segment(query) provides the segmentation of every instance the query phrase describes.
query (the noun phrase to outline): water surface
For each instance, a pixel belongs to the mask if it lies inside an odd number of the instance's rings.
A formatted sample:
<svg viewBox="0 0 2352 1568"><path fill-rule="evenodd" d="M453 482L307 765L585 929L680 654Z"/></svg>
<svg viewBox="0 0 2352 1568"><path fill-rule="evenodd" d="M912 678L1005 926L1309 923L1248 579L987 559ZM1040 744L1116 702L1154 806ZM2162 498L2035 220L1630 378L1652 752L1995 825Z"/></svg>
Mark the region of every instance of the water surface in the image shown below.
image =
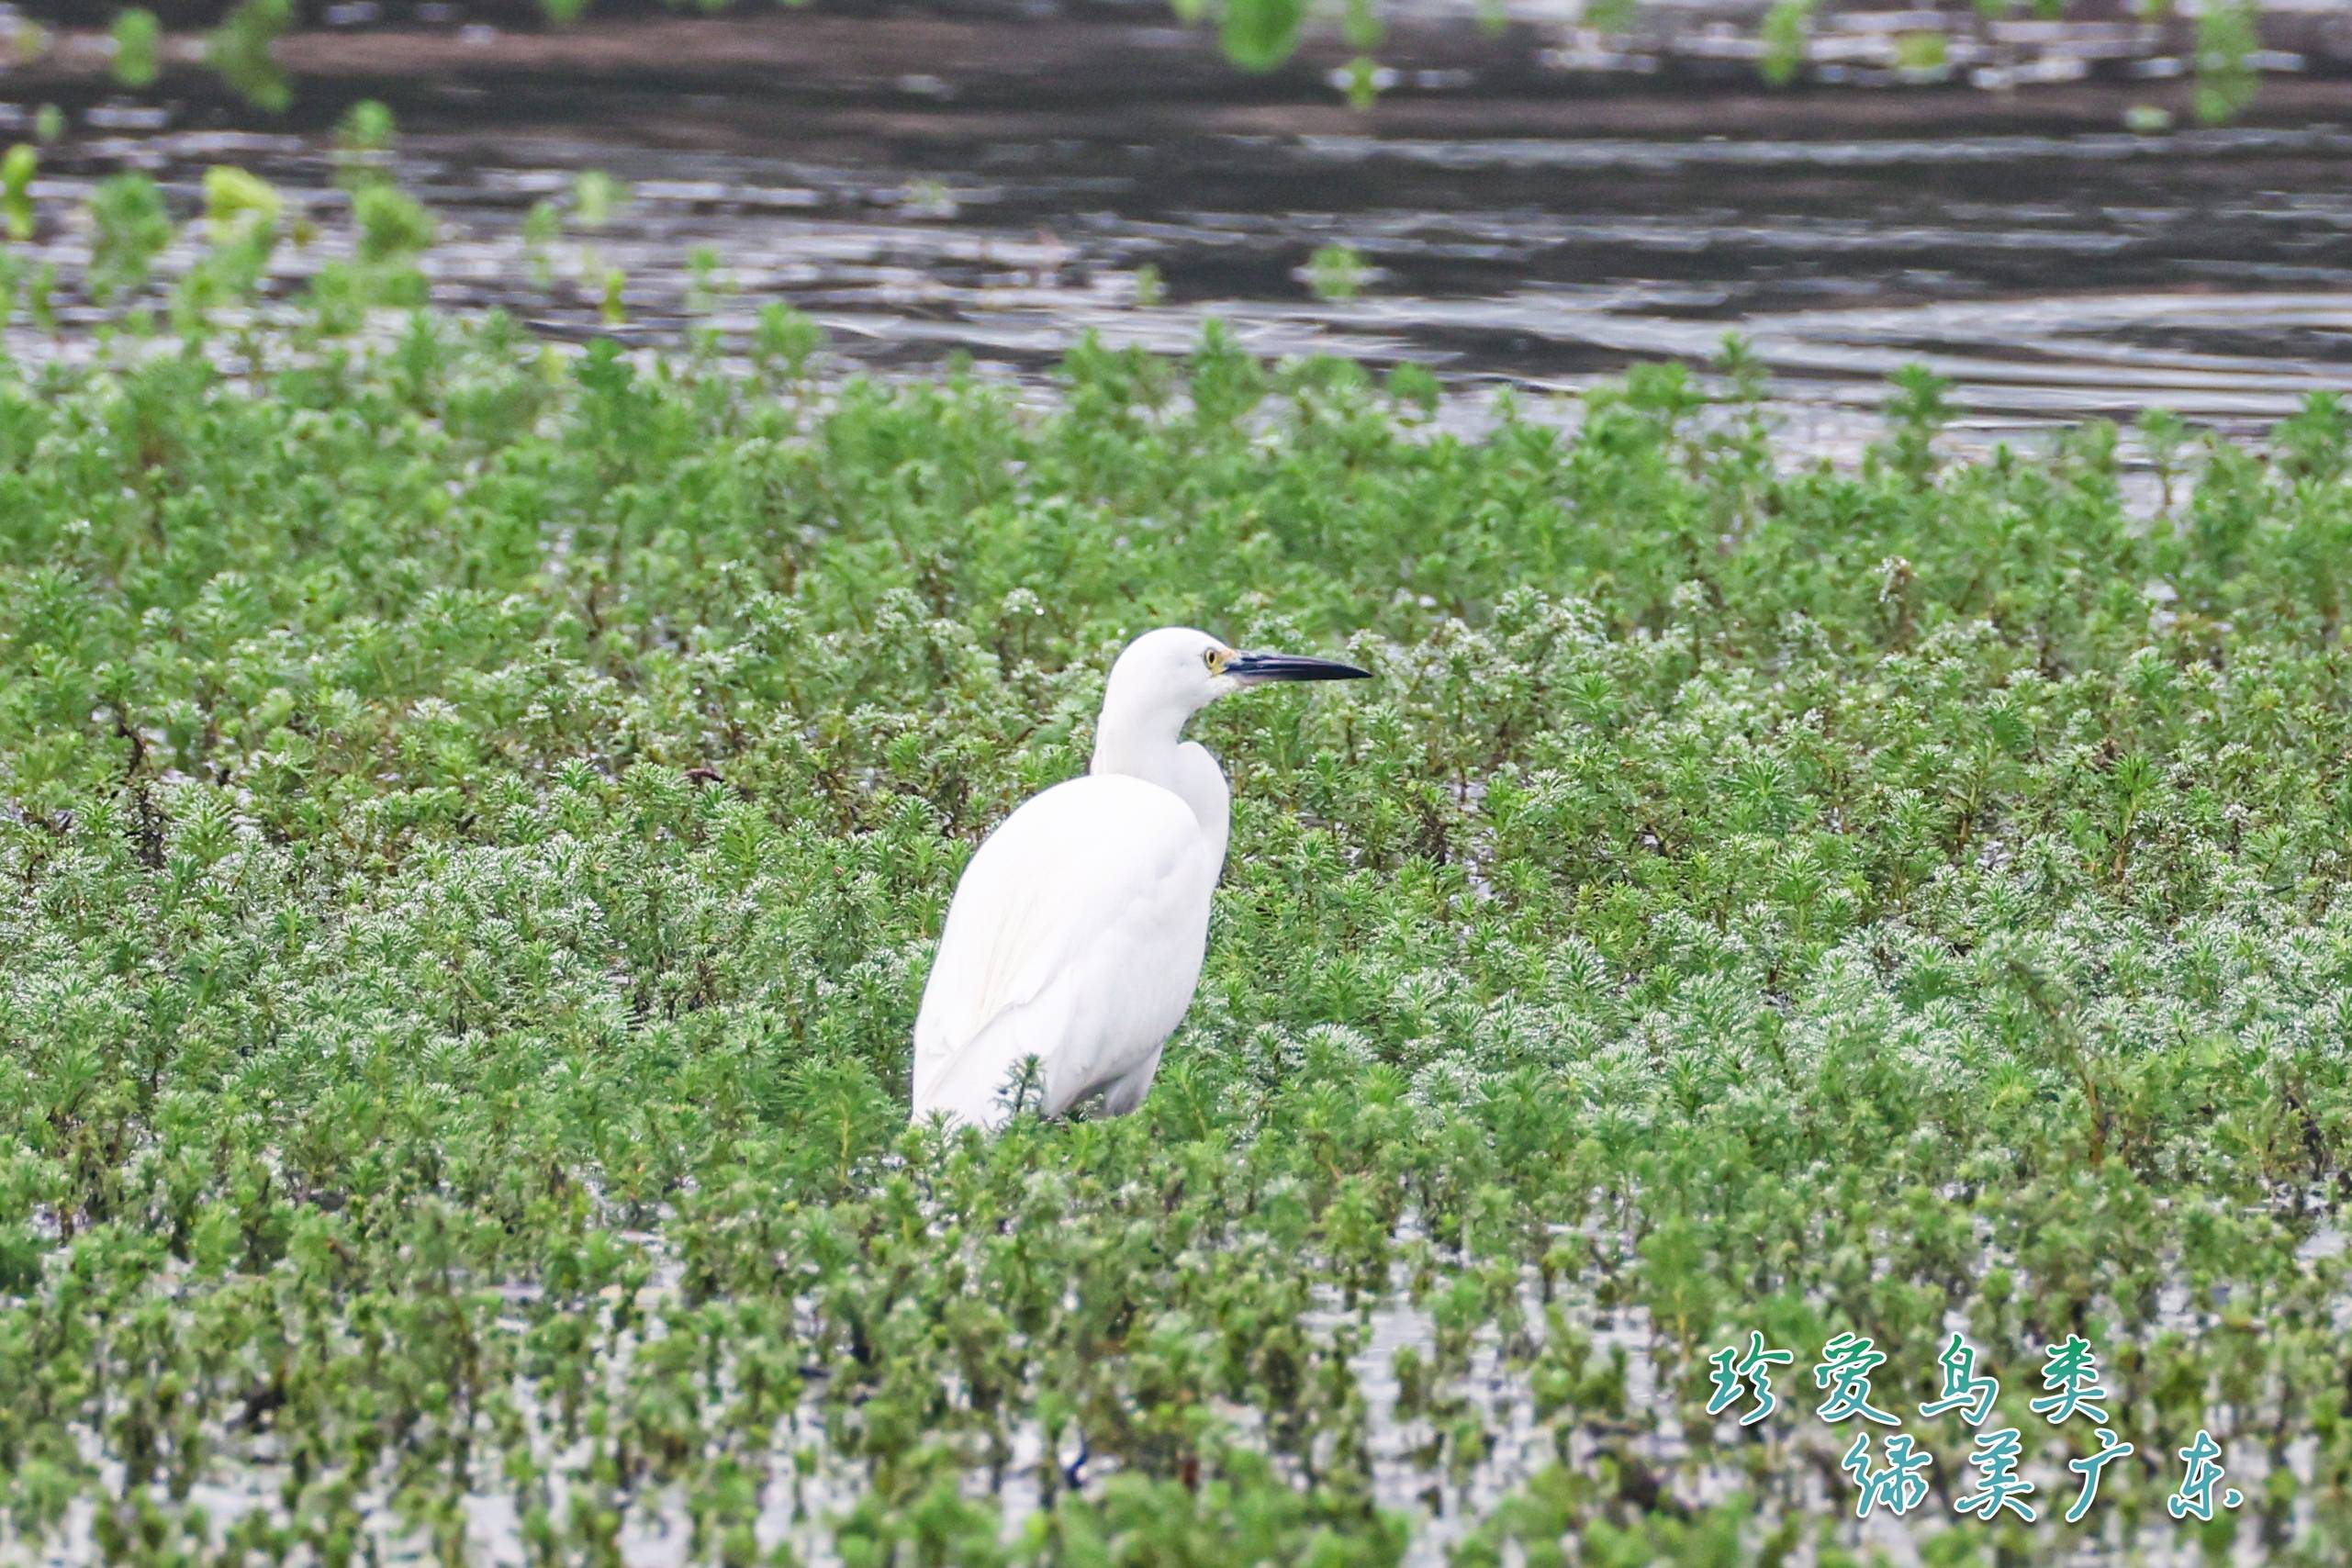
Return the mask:
<svg viewBox="0 0 2352 1568"><path fill-rule="evenodd" d="M917 107L777 113L726 95L676 98L655 146L641 118L601 131L574 124L412 125L395 170L448 226L426 266L444 305L504 308L551 337L673 343L697 321L740 334L763 303L785 299L823 323L846 365L914 375L966 356L983 372L1038 382L1080 332L1178 353L1215 317L1265 355L1321 353L1430 365L1471 406L1496 387L1572 393L1646 359L1710 360L1726 332L1745 334L1772 375L1789 441L1842 457L1875 432L1889 372L1916 361L1954 380L1967 444L2162 407L2236 435L2261 431L2315 393L2352 385L2352 119L2139 135L2117 128L1877 135L1527 135L1526 117L1498 116L1498 134L1428 134L1430 115L1300 116L1300 129L1257 131L1222 111L1195 131L1113 105L988 114L933 104L918 81L903 93ZM280 292L348 243L345 198L324 136L181 129L168 109L95 105L44 161L42 249L71 276L88 245L87 220L63 218L106 173L145 167L193 215L207 164L241 162L275 181L319 225L319 243L281 256ZM1326 246L1348 247L1362 263L1354 297L1322 297L1308 263ZM628 199L600 225L583 223L573 193L586 169L622 181ZM568 212L560 241L528 243L525 215L543 200ZM604 309L616 270L626 319Z"/></svg>

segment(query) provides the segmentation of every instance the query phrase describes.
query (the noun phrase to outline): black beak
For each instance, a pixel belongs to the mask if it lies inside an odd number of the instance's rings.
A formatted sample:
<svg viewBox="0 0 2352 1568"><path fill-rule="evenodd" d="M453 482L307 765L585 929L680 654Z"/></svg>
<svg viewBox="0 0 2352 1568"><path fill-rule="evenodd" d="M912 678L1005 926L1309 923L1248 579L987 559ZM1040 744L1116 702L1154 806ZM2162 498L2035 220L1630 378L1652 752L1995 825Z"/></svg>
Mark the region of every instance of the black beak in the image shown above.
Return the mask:
<svg viewBox="0 0 2352 1568"><path fill-rule="evenodd" d="M1305 656L1265 652L1245 651L1235 654L1226 663L1222 672L1243 681L1323 681L1371 678L1371 672L1345 664Z"/></svg>

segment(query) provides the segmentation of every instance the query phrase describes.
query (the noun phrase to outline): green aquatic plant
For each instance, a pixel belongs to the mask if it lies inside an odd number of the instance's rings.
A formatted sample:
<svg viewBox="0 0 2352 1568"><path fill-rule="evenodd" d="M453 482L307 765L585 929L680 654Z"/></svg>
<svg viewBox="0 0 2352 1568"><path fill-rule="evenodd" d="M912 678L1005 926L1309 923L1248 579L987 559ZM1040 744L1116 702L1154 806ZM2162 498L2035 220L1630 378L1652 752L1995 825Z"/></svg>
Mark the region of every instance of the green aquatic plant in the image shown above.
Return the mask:
<svg viewBox="0 0 2352 1568"><path fill-rule="evenodd" d="M391 151L397 140L397 123L391 110L379 101L366 98L353 104L338 122L335 136L337 148L347 153L378 153Z"/></svg>
<svg viewBox="0 0 2352 1568"><path fill-rule="evenodd" d="M698 246L689 252L687 262L689 277L687 302L689 309L698 312L708 312L718 308L736 292L736 286L718 249L709 246Z"/></svg>
<svg viewBox="0 0 2352 1568"><path fill-rule="evenodd" d="M114 79L120 86L135 91L153 84L161 71L162 26L154 14L143 8L131 6L118 13L112 30Z"/></svg>
<svg viewBox="0 0 2352 1568"><path fill-rule="evenodd" d="M541 198L533 203L525 215L521 230L524 250L535 283L542 290L552 287L555 279L553 248L563 237L562 207L552 198Z"/></svg>
<svg viewBox="0 0 2352 1568"><path fill-rule="evenodd" d="M54 36L36 19L15 13L7 19L9 26L7 43L17 63L32 63L47 55L54 41Z"/></svg>
<svg viewBox="0 0 2352 1568"><path fill-rule="evenodd" d="M1360 252L1343 244L1327 244L1317 248L1308 259L1305 272L1309 287L1317 298L1328 301L1345 301L1360 296L1368 269Z"/></svg>
<svg viewBox="0 0 2352 1568"><path fill-rule="evenodd" d="M203 184L207 228L215 246L249 243L275 237L283 207L282 196L267 182L242 170L226 165L207 169Z"/></svg>
<svg viewBox="0 0 2352 1568"><path fill-rule="evenodd" d="M421 203L395 185L373 182L353 192L352 213L357 230L356 255L370 264L386 264L410 262L432 246L439 235L439 222Z"/></svg>
<svg viewBox="0 0 2352 1568"><path fill-rule="evenodd" d="M1378 98L1379 69L1374 54L1386 34L1374 0L1347 0L1342 27L1343 37L1350 47L1357 51L1349 64L1347 94L1351 106L1361 110L1369 108Z"/></svg>
<svg viewBox="0 0 2352 1568"><path fill-rule="evenodd" d="M2197 118L2206 124L2224 123L2237 118L2257 99L2260 81L2248 58L2260 47L2259 13L2257 0L2212 0L2199 13L2196 36L2193 109Z"/></svg>
<svg viewBox="0 0 2352 1568"><path fill-rule="evenodd" d="M1214 328L1180 358L1075 342L1046 398L975 373L878 382L846 372L812 319L772 301L723 353L540 342L509 317L387 312L367 269L414 264L402 241L263 310L182 314L183 342L117 339L45 304L92 290L16 251L1 281L51 343L0 364L0 1553L162 1562L478 1555L606 1562L658 1535L689 1561L1099 1562L1766 1562L1867 1556L1857 1471L1891 1508L1915 1450L1938 1491L1904 1517L1926 1561L2214 1550L2318 1564L2351 1532L2343 1229L2352 1086L2341 1043L2352 960L2352 678L2339 652L2351 529L2343 406L2319 398L2256 445L2144 420L2173 495L2145 516L2111 431L1979 460L1947 432L1958 394L1909 372L1865 463L1793 462L1753 348L1731 339L1713 367L1645 366L1586 399L1572 429L1508 403L1467 430L1425 367L1259 362ZM1219 707L1196 733L1242 774L1195 1004L1134 1116L1015 1122L990 1141L907 1121L908 1037L952 888L1013 803L1085 767L1106 657L1141 623L1335 652L1378 677L1307 704ZM2093 1434L2033 1411L2051 1349L2090 1345L2124 1459L2067 1526ZM2041 1523L1959 1515L1983 1439L2010 1428ZM254 185L208 182L206 238L235 248L287 221ZM1869 1404L1900 1419L1904 1458L1819 1413L1869 1341ZM2241 1503L2174 1522L2201 1430ZM1958 1328L1989 1408L1936 1406ZM1778 1404L1711 1403L1753 1346Z"/></svg>
<svg viewBox="0 0 2352 1568"><path fill-rule="evenodd" d="M36 216L30 188L38 170L39 155L32 145L18 143L11 146L0 162L0 221L4 221L9 240L21 243L33 236Z"/></svg>
<svg viewBox="0 0 2352 1568"><path fill-rule="evenodd" d="M54 263L44 263L38 266L17 273L14 280L13 297L23 301L32 324L44 332L54 334L58 326L54 305L55 291L59 281L58 268Z"/></svg>
<svg viewBox="0 0 2352 1568"><path fill-rule="evenodd" d="M1786 85L1795 79L1805 62L1809 30L1815 7L1815 0L1775 0L1763 17L1760 33L1762 50L1758 70L1767 83L1776 86Z"/></svg>
<svg viewBox="0 0 2352 1568"><path fill-rule="evenodd" d="M1951 381L1919 364L1901 366L1891 378L1893 392L1886 408L1891 434L1883 451L1895 470L1916 482L1925 478L1936 462L1934 440L1956 411L1950 401Z"/></svg>
<svg viewBox="0 0 2352 1568"><path fill-rule="evenodd" d="M824 331L801 312L778 301L762 307L753 331L752 358L765 379L798 382L806 376L812 357L824 347Z"/></svg>
<svg viewBox="0 0 2352 1568"><path fill-rule="evenodd" d="M390 181L389 164L398 141L397 123L391 110L379 101L369 99L353 104L336 124L334 139L337 183L346 188Z"/></svg>
<svg viewBox="0 0 2352 1568"><path fill-rule="evenodd" d="M275 59L274 47L279 38L293 29L299 18L293 0L239 0L207 39L207 62L236 94L261 109L281 115L294 105L294 82Z"/></svg>
<svg viewBox="0 0 2352 1568"><path fill-rule="evenodd" d="M2289 476L2326 486L2345 478L2348 455L2352 455L2352 412L2341 393L2317 392L2310 394L2298 412L2277 427L2273 440L2275 459Z"/></svg>
<svg viewBox="0 0 2352 1568"><path fill-rule="evenodd" d="M95 232L88 277L92 297L102 303L145 286L156 258L173 241L176 230L156 183L147 174L135 172L114 176L99 184L92 193L88 211Z"/></svg>
<svg viewBox="0 0 2352 1568"><path fill-rule="evenodd" d="M1303 0L1222 0L1221 41L1226 56L1244 70L1267 71L1283 62L1295 49L1306 9Z"/></svg>
<svg viewBox="0 0 2352 1568"><path fill-rule="evenodd" d="M280 240L283 198L270 184L241 169L218 165L207 171L204 185L208 250L180 279L173 293L172 308L175 328L185 336L198 336L213 310L222 305L250 300L260 287Z"/></svg>
<svg viewBox="0 0 2352 1568"><path fill-rule="evenodd" d="M1898 66L1907 73L1931 78L1938 78L1948 70L1949 51L1947 36L1941 31L1922 30L1902 34L1897 40L1896 57Z"/></svg>
<svg viewBox="0 0 2352 1568"><path fill-rule="evenodd" d="M595 230L608 226L629 205L631 194L626 184L603 171L591 169L579 172L574 178L572 195L572 217L583 227Z"/></svg>
<svg viewBox="0 0 2352 1568"><path fill-rule="evenodd" d="M2134 424L2160 485L2160 511L2168 516L2176 503L2176 483L2180 474L2180 455L2189 442L2190 428L2178 414L2168 409L2152 409L2143 412Z"/></svg>

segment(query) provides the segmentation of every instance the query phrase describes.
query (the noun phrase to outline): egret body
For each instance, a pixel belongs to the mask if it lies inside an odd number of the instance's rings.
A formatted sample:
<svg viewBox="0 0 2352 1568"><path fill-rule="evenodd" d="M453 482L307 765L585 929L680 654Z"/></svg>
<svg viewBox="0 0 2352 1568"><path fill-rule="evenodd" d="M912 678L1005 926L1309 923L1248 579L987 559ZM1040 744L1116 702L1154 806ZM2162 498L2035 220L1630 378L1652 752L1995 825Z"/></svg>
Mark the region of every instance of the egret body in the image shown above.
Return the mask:
<svg viewBox="0 0 2352 1568"><path fill-rule="evenodd" d="M981 845L957 887L915 1026L912 1097L914 1118L942 1112L950 1122L996 1128L1012 1114L1002 1092L1027 1058L1038 1060L1042 1114L1055 1117L1099 1094L1110 1114L1132 1112L1150 1086L1164 1044L1191 1003L1203 961L1213 891L1228 842L1229 790L1215 757L1182 734L1193 713L1226 694L1264 682L1363 678L1369 672L1325 660L1237 650L1200 631L1174 628L1148 633L1125 648L1110 672L1089 775L1050 788L1024 803Z"/></svg>

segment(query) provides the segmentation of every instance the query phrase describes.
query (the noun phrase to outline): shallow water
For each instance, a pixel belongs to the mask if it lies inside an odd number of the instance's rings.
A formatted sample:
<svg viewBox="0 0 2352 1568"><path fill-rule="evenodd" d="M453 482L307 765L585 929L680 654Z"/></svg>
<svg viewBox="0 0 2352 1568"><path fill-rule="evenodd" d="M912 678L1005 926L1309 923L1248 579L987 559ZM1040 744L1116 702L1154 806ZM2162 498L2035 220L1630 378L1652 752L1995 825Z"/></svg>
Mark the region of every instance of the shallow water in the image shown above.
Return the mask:
<svg viewBox="0 0 2352 1568"><path fill-rule="evenodd" d="M967 355L980 372L1037 382L1078 333L1180 352L1215 318L1264 355L1321 353L1430 365L1473 413L1495 387L1570 394L1646 359L1710 360L1727 330L1747 335L1769 373L1788 440L1809 453L1849 458L1877 431L1889 372L1919 361L1955 382L1959 443L1973 446L2159 406L2236 435L2259 432L2316 393L2352 384L2352 123L2134 135L2113 131L1837 139L1448 138L1361 134L1177 134L1126 124L1114 109L1044 136L1019 116L864 135L814 122L787 145L750 150L759 136L710 104L722 151L644 148L578 133L486 136L428 127L404 140L397 173L448 225L426 267L444 305L506 308L552 337L670 343L697 320L738 334L765 302L787 299L824 324L846 365L919 374ZM98 177L129 167L150 169L192 216L207 164L240 162L274 181L322 231L316 245L280 255L280 292L347 244L345 199L321 138L174 130L159 112L120 106L84 113L74 138L44 157L41 251L73 274L90 240L79 209ZM521 226L534 201L572 207L576 174L595 168L624 181L628 199L600 226L571 219L554 244L531 246ZM1365 265L1358 297L1318 298L1306 263L1326 244L1350 247ZM625 321L605 319L605 278L622 273ZM48 352L20 328L9 343L21 355ZM689 259L700 248L717 262L698 279Z"/></svg>
<svg viewBox="0 0 2352 1568"><path fill-rule="evenodd" d="M1712 1457L1696 1454L1662 1383L1658 1340L1645 1313L1594 1309L1565 1296L1552 1305L1565 1327L1588 1338L1596 1361L1622 1361L1627 1418L1570 1407L1540 1418L1529 1351L1549 1338L1546 1301L1531 1269L1517 1292L1525 1338L1513 1346L1492 1320L1476 1329L1462 1375L1434 1379L1434 1414L1398 1418L1400 1351L1442 1366L1438 1321L1428 1304L1413 1300L1400 1273L1390 1295L1349 1308L1328 1289L1302 1323L1318 1347L1352 1333L1357 1349L1348 1361L1370 1419L1372 1486L1378 1505L1412 1521L1406 1562L1414 1568L1443 1568L1458 1543L1552 1462L1591 1472L1603 1456L1646 1466L1667 1510L1717 1504L1743 1490L1754 1493L1760 1517L1836 1520L1830 1539L1893 1564L1922 1563L1921 1542L1941 1529L1973 1527L1952 1508L1969 1477L1964 1454L1930 1426L1919 1434L1938 1457L1928 1498L1909 1516L1853 1519L1854 1488L1836 1474L1838 1455L1857 1429L1818 1420L1803 1357L1774 1376L1781 1409L1746 1436L1722 1417ZM829 1524L866 1490L862 1467L828 1449L823 1398L813 1391L774 1442L756 1533L763 1551L787 1543L801 1562L839 1563ZM2190 1531L2161 1519L2117 1536L2101 1507L2075 1528L2056 1519L2078 1485L2033 1429L2022 1472L2033 1484L2037 1546L2063 1534L2068 1562L2170 1568L2212 1562ZM204 1509L216 1536L252 1511L282 1518L287 1471L273 1434L215 1433L215 1462L186 1499ZM631 1568L667 1568L695 1561L686 1501L674 1491L626 1497L619 1546ZM1000 1508L1008 1541L1039 1506L1044 1441L1034 1421L1012 1433L1013 1463L994 1482L977 1462L965 1477L965 1495ZM554 1414L529 1382L519 1380L510 1392L531 1430L554 1511L563 1513L591 1461L590 1444L560 1442ZM529 1562L516 1493L501 1485L465 1498L465 1540L470 1561L506 1568ZM436 1560L430 1535L407 1524L382 1486L369 1489L362 1506L372 1560L413 1564ZM2259 1440L2263 1411L2245 1411L2245 1433L2218 1419L2232 1483L2257 1498L2270 1465ZM37 1561L59 1568L96 1561L93 1501L85 1495ZM1450 1415L1468 1411L1487 1438L1484 1455L1458 1467L1445 1428ZM2180 1285L2167 1287L2163 1328L2193 1333L2214 1326ZM678 1271L667 1265L637 1300L657 1338ZM121 1469L95 1432L83 1431L84 1452L111 1496L121 1494ZM1108 1460L1063 1451L1054 1462L1092 1491L1114 1468ZM2267 1560L2259 1530L2241 1529L2223 1561L2250 1567ZM2298 1250L2309 1264L2337 1257L2342 1233L2322 1226ZM2308 1486L2317 1439L2306 1436L2288 1446L2287 1463ZM603 1371L615 1394L627 1385L633 1334ZM1255 1431L1254 1412L1226 1406L1218 1415L1246 1442ZM1762 1487L1742 1466L1752 1443L1768 1445ZM789 1456L804 1444L815 1454L806 1473ZM1954 1310L1944 1328L1970 1332L1965 1314ZM2291 1518L2307 1527L2313 1506L2302 1499ZM2004 1380L2025 1385L2024 1370L2009 1368ZM537 1295L528 1288L510 1293L520 1305ZM520 1335L520 1317L498 1326Z"/></svg>
<svg viewBox="0 0 2352 1568"><path fill-rule="evenodd" d="M738 334L766 301L786 298L826 325L844 364L919 375L966 353L984 371L1039 387L1077 330L1181 353L1216 318L1256 351L1428 364L1449 379L1456 419L1473 421L1497 387L1571 394L1646 359L1707 359L1727 330L1753 340L1792 447L1842 459L1876 433L1887 374L1919 360L1955 380L1962 445L2040 436L2074 420L2163 406L2238 435L2262 430L2313 393L2352 383L2352 122L2139 136L2111 130L1829 139L1386 134L1378 129L1164 132L1109 111L1053 125L909 118L896 135L816 121L763 145L712 105L711 146L655 148L577 131L490 135L423 121L405 140L396 171L449 225L426 266L445 306L502 306L554 339L669 343L697 321ZM1384 1505L1423 1515L1414 1561L1442 1562L1445 1546L1566 1442L1589 1460L1595 1424L1534 1420L1528 1374L1485 1330L1462 1394L1487 1415L1495 1451L1458 1484L1416 1457L1429 1424L1394 1422L1396 1351L1433 1343L1432 1315L1400 1297L1372 1310L1353 1367L1376 1420L1375 1484ZM207 164L242 163L273 179L322 230L313 250L281 256L279 294L349 243L327 142L312 135L197 132L130 105L85 115L44 161L42 253L73 268L90 236L72 213L107 173L150 168L190 216ZM534 251L521 231L532 202L569 202L577 172L602 168L629 183L631 197L609 221ZM823 1559L823 1513L856 1493L856 1476L775 1481L762 1534ZM1796 1450L1833 1450L1835 1434L1792 1407L1772 1502L1818 1512L1840 1504ZM282 1478L259 1441L199 1495L218 1520L270 1503ZM1647 1325L1588 1313L1579 1326L1626 1361L1637 1407L1657 1379ZM1303 273L1317 246L1351 246L1370 268L1361 298L1319 300ZM512 1501L481 1495L468 1518L484 1562L520 1561ZM631 1561L682 1560L682 1510L632 1510ZM1669 1412L1648 1455L1691 1503L1721 1495L1736 1477L1680 1468ZM1035 1439L1001 1493L1010 1520L1035 1504ZM626 274L626 323L601 319L605 268ZM385 1508L375 1516L387 1558L424 1553ZM1847 1534L1911 1562L1903 1529ZM2171 1326L2195 1326L2198 1306L2182 1288L2167 1295ZM720 270L700 287L687 262L697 246L715 252ZM2185 1533L2160 1529L2148 1544L2188 1557ZM55 346L19 329L11 351L38 357ZM2313 1238L2307 1263L2342 1252L2334 1230ZM2067 1479L2048 1465L2034 1473L2047 1502ZM2262 1458L2249 1442L2233 1473L2258 1478ZM1158 303L1137 298L1144 267L1162 280ZM1334 1310L1315 1324L1327 1336L1353 1319ZM84 1536L57 1560L88 1560ZM68 329L93 311L69 300Z"/></svg>

